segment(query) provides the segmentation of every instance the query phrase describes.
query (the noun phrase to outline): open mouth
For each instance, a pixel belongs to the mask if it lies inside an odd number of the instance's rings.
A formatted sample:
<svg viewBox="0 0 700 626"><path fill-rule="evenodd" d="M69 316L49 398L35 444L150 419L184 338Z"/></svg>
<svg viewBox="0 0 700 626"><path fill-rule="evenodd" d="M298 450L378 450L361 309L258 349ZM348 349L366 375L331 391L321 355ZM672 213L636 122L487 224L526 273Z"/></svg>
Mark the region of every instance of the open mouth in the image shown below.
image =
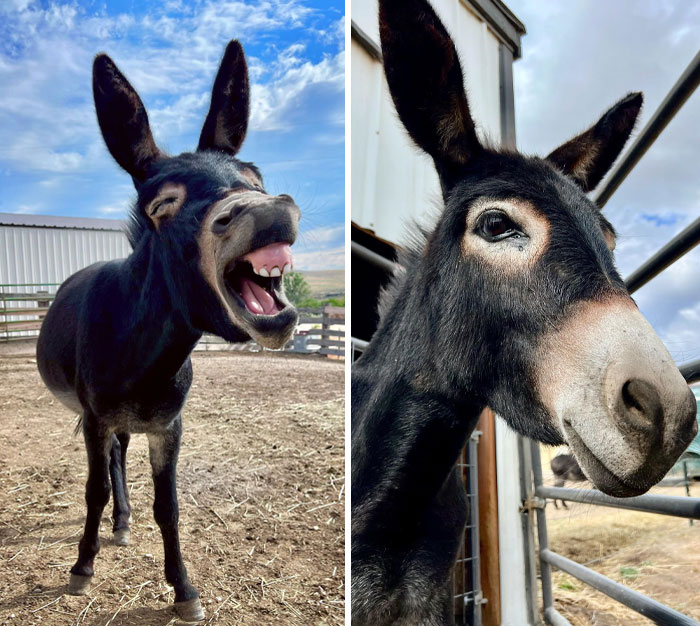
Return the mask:
<svg viewBox="0 0 700 626"><path fill-rule="evenodd" d="M284 295L281 277L292 269L293 261L290 245L286 243L274 243L250 252L243 256L228 263L224 271L223 281L226 288L227 296L254 318L263 317L274 317L290 306Z"/></svg>

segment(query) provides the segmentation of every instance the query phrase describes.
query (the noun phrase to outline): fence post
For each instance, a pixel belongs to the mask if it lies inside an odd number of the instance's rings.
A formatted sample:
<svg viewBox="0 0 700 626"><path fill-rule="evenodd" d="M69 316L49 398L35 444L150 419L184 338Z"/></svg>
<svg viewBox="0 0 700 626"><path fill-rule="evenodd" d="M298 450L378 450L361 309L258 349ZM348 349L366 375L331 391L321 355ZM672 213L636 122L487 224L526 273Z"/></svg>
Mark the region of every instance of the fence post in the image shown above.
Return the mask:
<svg viewBox="0 0 700 626"><path fill-rule="evenodd" d="M50 300L49 299L43 300L39 300L38 298L37 302L37 306L40 308L48 308L50 304ZM40 290L35 293L40 294L45 294L48 296L49 292L46 290Z"/></svg>
<svg viewBox="0 0 700 626"><path fill-rule="evenodd" d="M7 303L5 297L5 288L3 285L0 289L0 304L4 312L3 316L4 334L4 340L9 342L9 329L7 309Z"/></svg>
<svg viewBox="0 0 700 626"><path fill-rule="evenodd" d="M691 496L690 491L690 485L688 472L687 465L687 459L684 459L682 463L684 475L686 496L689 497ZM689 519L689 525L693 527L694 519Z"/></svg>

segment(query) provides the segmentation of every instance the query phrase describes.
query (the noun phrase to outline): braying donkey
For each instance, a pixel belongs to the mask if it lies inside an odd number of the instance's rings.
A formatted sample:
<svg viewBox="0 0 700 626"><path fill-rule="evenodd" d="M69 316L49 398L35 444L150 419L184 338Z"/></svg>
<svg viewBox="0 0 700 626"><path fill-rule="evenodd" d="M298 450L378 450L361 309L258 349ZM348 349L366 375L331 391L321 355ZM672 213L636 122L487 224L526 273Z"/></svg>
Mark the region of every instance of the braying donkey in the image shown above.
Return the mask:
<svg viewBox="0 0 700 626"><path fill-rule="evenodd" d="M379 0L379 23L385 74L398 115L413 141L433 158L441 184L444 207L438 221L401 260L403 267L382 299L380 324L366 352L352 368L352 623L356 626L407 625L440 626L454 623L450 581L465 522L466 498L455 463L484 406L493 408L514 430L549 445L568 443L590 480L604 492L616 496L640 495L661 478L697 432L694 398L669 354L636 307L613 263L614 229L587 196L610 167L629 137L642 103L641 93L628 94L588 130L541 159L492 148L479 141L470 113L457 52L447 31L426 0Z"/></svg>
<svg viewBox="0 0 700 626"><path fill-rule="evenodd" d="M254 339L265 347L278 348L287 343L299 317L284 295L281 275L292 267L291 244L295 241L300 211L289 195L268 196L258 168L235 158L246 134L249 114L249 87L246 61L240 44L233 40L227 47L214 84L211 103L196 152L169 157L155 145L141 98L107 55L97 55L93 68L93 89L98 122L108 148L115 160L132 176L138 196L130 216L128 235L134 252L126 259L91 265L68 278L61 286L42 326L37 348L38 367L45 384L64 404L81 414L89 468L86 491L87 516L77 561L70 571L69 594L87 593L99 544L98 531L103 510L109 499L110 477L114 503L114 541L119 545L129 544L129 507L124 461L131 433L147 433L154 485L154 516L163 536L166 580L175 588L175 609L184 620L195 621L204 618L198 592L189 581L179 547L176 466L181 437L181 413L192 380L191 351L205 331L233 342Z"/></svg>

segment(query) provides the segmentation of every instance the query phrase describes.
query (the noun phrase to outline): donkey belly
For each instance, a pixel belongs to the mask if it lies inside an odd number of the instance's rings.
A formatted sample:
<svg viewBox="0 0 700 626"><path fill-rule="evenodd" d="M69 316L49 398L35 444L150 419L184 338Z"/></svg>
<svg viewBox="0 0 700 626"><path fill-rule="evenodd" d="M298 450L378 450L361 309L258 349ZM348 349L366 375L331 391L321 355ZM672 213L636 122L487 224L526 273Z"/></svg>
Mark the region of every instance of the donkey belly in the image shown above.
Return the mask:
<svg viewBox="0 0 700 626"><path fill-rule="evenodd" d="M82 413L82 409L77 392L77 350L79 319L84 302L85 295L90 287L94 275L105 263L99 263L90 266L70 276L59 288L56 297L43 322L37 344L37 365L42 379L51 392L66 406L72 410Z"/></svg>

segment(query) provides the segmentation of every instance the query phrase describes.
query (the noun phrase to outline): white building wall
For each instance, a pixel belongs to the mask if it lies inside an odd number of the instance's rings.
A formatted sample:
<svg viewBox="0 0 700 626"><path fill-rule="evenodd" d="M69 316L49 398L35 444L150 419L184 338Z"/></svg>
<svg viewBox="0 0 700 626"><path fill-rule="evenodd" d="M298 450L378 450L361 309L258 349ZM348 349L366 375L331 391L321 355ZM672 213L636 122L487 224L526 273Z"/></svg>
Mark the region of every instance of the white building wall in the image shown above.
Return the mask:
<svg viewBox="0 0 700 626"><path fill-rule="evenodd" d="M9 225L1 224L0 229L0 309L37 308L37 301L6 300L2 294L47 292L54 294L64 280L77 271L95 262L123 258L130 254L131 248L124 233L117 230L99 230ZM36 316L20 315L0 316L0 340L7 336L1 321L35 320ZM37 331L22 330L9 333L12 338L37 336Z"/></svg>
<svg viewBox="0 0 700 626"><path fill-rule="evenodd" d="M95 262L127 257L132 250L124 233L116 231L0 225L0 284L35 284L60 283L73 273ZM49 291L54 293L57 287L50 287Z"/></svg>
<svg viewBox="0 0 700 626"><path fill-rule="evenodd" d="M431 159L412 144L397 117L380 63L366 52L356 41L352 41L351 53L352 57L351 154L351 217L354 223L373 232L380 238L399 243L403 241L409 221L429 219L441 202L440 186ZM434 0L432 4L455 41L460 57L472 113L480 136L498 145L500 141L500 105L499 40L486 24L461 0ZM353 0L352 20L379 48L377 0Z"/></svg>

